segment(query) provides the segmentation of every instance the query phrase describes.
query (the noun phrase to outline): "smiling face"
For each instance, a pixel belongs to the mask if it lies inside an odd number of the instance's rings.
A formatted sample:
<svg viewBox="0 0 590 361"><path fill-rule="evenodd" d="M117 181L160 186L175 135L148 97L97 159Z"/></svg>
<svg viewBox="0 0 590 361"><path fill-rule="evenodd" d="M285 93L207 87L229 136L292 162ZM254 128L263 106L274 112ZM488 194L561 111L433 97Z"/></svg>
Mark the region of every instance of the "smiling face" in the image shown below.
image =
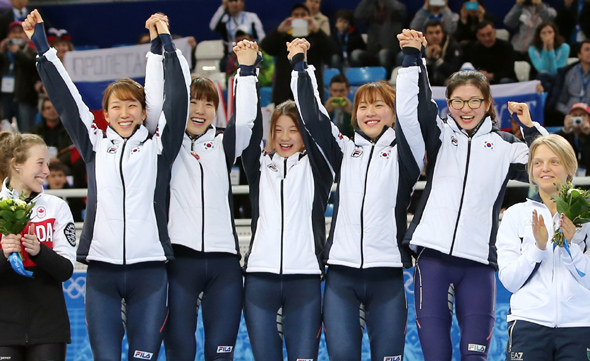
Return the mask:
<svg viewBox="0 0 590 361"><path fill-rule="evenodd" d="M137 126L141 125L146 116L146 113L139 101L135 99L120 99L114 92L109 98L107 110L104 113L105 119L109 124L121 137L126 138L130 137Z"/></svg>
<svg viewBox="0 0 590 361"><path fill-rule="evenodd" d="M560 158L552 151L550 147L544 144L540 144L536 149L532 161L532 173L534 183L538 185L540 190L547 194L557 194L556 184L566 184L568 178L568 174L564 165Z"/></svg>
<svg viewBox="0 0 590 361"><path fill-rule="evenodd" d="M287 158L292 155L303 150L304 146L300 131L295 122L289 115L280 115L277 119L273 131L273 140L272 142L274 151L282 157Z"/></svg>
<svg viewBox="0 0 590 361"><path fill-rule="evenodd" d="M395 113L394 109L395 99L395 92L390 85L384 82L377 82L375 83L369 83L364 85L359 88L355 96L352 123L353 127L358 128L367 136L371 139L374 140L381 134L385 126L393 128L395 124Z"/></svg>
<svg viewBox="0 0 590 361"><path fill-rule="evenodd" d="M216 108L213 102L205 99L201 99L191 98L190 107L189 120L187 123L186 130L191 136L195 136L203 134L216 118Z"/></svg>
<svg viewBox="0 0 590 361"><path fill-rule="evenodd" d="M28 151L28 156L24 162L15 164L15 169L19 169L11 175L10 185L20 193L30 194L32 192L36 192L38 193L42 191L44 182L50 173L48 168L49 162L49 151L45 145L32 145Z"/></svg>
<svg viewBox="0 0 590 361"><path fill-rule="evenodd" d="M460 127L464 129L469 133L484 119L490 107L490 102L483 95L480 89L472 84L465 84L456 87L447 101L449 106L449 110L453 118L458 123ZM471 100L471 106L475 108L477 107L477 102L473 99L483 99L480 103L478 109L472 109L469 104ZM461 109L455 109L458 105L463 100L463 105Z"/></svg>

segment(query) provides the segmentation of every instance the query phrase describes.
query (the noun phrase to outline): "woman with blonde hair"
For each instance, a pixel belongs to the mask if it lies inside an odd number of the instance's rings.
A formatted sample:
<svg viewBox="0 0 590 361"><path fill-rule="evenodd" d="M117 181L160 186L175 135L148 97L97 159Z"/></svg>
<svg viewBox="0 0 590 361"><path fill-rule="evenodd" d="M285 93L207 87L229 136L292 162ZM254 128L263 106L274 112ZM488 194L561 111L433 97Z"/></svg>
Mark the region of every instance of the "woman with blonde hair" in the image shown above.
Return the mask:
<svg viewBox="0 0 590 361"><path fill-rule="evenodd" d="M590 224L586 223L578 229L569 218L557 211L557 205L553 198L559 196L560 188L572 180L578 166L575 153L568 141L560 136L553 134L535 139L530 148L528 171L530 181L538 187L538 192L525 202L514 205L504 212L497 239L499 278L502 283L512 294L510 301L510 311L507 317L509 338L506 351L507 359L537 360L587 360L587 351L590 347L590 310L587 303L590 298ZM566 240L563 245L551 244L555 230L560 230Z"/></svg>

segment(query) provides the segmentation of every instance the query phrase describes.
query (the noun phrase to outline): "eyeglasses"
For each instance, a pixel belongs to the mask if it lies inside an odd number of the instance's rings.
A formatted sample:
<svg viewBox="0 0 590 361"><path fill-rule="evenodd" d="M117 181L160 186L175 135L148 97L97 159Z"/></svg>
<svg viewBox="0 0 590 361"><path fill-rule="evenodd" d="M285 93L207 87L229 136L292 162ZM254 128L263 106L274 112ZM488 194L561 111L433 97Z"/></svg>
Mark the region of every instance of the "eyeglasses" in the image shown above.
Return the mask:
<svg viewBox="0 0 590 361"><path fill-rule="evenodd" d="M466 104L472 109L478 109L481 107L482 103L485 100L482 98L473 98L471 99L466 101L461 99L452 99L448 100L449 105L455 110L459 110L463 109L464 105Z"/></svg>

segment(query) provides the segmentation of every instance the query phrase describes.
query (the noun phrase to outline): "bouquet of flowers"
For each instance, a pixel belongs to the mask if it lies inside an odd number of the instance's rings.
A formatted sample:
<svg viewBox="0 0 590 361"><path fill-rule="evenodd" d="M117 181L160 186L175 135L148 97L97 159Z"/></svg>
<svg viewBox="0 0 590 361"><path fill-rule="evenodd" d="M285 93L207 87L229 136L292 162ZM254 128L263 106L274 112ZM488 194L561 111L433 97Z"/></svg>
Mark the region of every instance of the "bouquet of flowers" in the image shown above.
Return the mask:
<svg viewBox="0 0 590 361"><path fill-rule="evenodd" d="M569 182L565 185L562 184L558 194L551 197L556 203L558 212L564 214L578 227L585 223L590 222L590 191L574 188L571 182ZM552 241L559 246L564 246L564 236L561 230L557 229L554 234Z"/></svg>
<svg viewBox="0 0 590 361"><path fill-rule="evenodd" d="M5 235L12 234L18 234L22 232L26 225L30 222L31 218L32 210L35 204L33 202L27 204L22 196L18 199L0 199L0 233ZM24 276L32 277L32 272L25 270L22 263L22 255L19 253L13 253L9 256L9 260L13 268L18 273Z"/></svg>

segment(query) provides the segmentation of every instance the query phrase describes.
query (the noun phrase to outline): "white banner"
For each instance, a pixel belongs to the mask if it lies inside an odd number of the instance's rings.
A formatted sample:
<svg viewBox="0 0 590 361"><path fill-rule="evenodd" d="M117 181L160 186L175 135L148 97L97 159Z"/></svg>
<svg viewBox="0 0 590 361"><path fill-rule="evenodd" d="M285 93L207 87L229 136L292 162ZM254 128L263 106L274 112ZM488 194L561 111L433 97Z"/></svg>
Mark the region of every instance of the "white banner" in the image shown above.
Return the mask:
<svg viewBox="0 0 590 361"><path fill-rule="evenodd" d="M143 44L131 46L92 50L78 51L73 51L66 53L64 65L73 82L88 82L111 81L120 78L140 78L145 77L146 61L146 54L150 49L150 44ZM188 38L174 39L177 49L180 49L191 67L191 48L188 43Z"/></svg>

